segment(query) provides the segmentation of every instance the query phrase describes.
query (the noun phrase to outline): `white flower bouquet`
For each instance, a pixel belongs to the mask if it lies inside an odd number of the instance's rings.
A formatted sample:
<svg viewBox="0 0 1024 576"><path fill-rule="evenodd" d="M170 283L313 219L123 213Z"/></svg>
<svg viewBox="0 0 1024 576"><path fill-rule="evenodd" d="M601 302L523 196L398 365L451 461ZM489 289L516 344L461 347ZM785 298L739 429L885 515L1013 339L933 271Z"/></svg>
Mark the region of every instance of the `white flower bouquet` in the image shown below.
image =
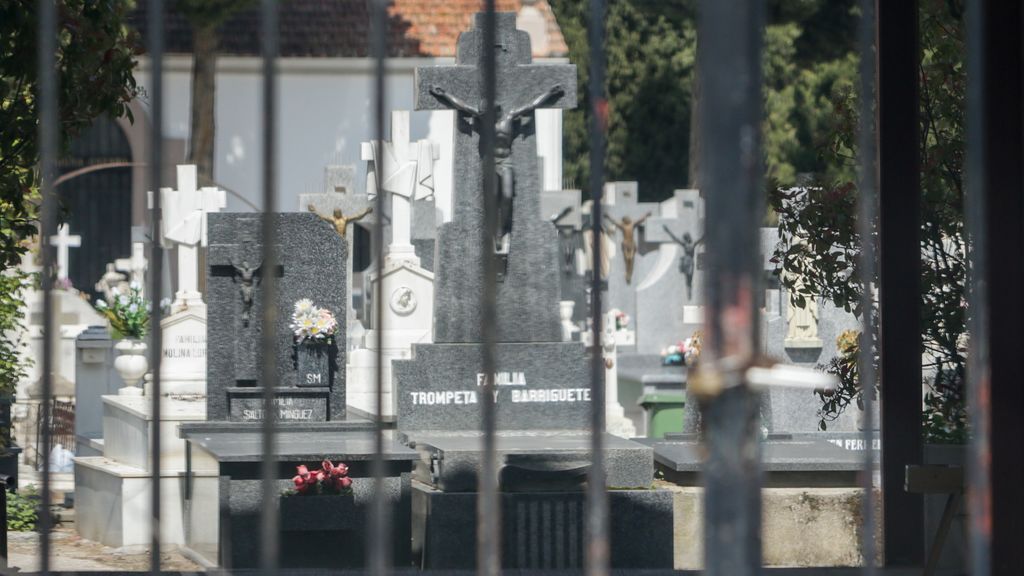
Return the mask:
<svg viewBox="0 0 1024 576"><path fill-rule="evenodd" d="M302 299L296 302L292 316L290 327L294 334L297 342L329 342L334 336L339 326L334 315L328 309L315 306L310 299Z"/></svg>

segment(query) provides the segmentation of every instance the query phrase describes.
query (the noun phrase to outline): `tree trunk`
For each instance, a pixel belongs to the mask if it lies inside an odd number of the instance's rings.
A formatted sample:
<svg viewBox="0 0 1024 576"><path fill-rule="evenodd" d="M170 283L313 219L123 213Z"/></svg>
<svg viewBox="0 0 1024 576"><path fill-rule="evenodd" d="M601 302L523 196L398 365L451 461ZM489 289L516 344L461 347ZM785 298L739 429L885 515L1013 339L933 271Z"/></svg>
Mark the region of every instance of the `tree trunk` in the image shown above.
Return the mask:
<svg viewBox="0 0 1024 576"><path fill-rule="evenodd" d="M700 112L701 90L700 41L699 34L696 43L693 76L691 94L691 118L689 140L688 169L688 188L700 190L700 150L701 146L700 135Z"/></svg>
<svg viewBox="0 0 1024 576"><path fill-rule="evenodd" d="M193 27L193 59L191 123L191 133L189 161L197 165L198 176L200 185L209 184L213 179L214 150L215 140L215 97L216 87L215 74L219 37L216 26Z"/></svg>

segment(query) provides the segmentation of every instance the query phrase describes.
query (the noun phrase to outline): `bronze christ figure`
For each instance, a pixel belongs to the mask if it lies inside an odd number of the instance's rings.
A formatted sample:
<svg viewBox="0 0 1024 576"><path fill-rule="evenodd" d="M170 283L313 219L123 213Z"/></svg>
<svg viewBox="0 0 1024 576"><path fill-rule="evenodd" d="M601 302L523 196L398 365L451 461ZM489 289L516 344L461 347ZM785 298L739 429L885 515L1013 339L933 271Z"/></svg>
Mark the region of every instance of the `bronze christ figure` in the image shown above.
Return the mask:
<svg viewBox="0 0 1024 576"><path fill-rule="evenodd" d="M515 193L515 175L512 157L512 144L516 136L522 118L566 93L561 85L556 85L524 106L517 107L503 113L500 106L496 107L495 141L494 150L497 181L497 218L494 242L494 249L496 254L508 254L512 221L513 200ZM479 131L479 122L485 111L448 92L437 86L430 86L429 93L449 107L473 119Z"/></svg>

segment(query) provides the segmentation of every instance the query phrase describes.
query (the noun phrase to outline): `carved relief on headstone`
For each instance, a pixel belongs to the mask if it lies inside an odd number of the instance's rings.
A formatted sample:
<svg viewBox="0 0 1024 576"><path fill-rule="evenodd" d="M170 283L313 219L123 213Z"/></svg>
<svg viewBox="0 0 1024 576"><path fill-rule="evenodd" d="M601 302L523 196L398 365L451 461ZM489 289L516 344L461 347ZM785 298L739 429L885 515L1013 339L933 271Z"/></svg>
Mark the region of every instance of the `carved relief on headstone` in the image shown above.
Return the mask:
<svg viewBox="0 0 1024 576"><path fill-rule="evenodd" d="M818 336L818 306L816 297L804 297L802 304L796 301L791 291L787 306L787 320L788 328L784 344L788 348L818 348L822 347L822 341ZM787 272L783 273L792 279L795 287L799 287L803 285L802 281L797 275Z"/></svg>

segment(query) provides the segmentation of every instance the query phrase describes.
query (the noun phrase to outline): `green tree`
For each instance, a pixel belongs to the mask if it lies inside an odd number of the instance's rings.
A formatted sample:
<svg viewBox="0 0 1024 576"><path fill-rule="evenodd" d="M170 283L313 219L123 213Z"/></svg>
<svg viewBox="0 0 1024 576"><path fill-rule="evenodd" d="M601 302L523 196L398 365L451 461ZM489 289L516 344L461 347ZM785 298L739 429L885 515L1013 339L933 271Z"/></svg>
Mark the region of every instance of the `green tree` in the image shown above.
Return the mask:
<svg viewBox="0 0 1024 576"><path fill-rule="evenodd" d="M0 127L0 230L0 268L5 276L0 287L0 391L10 391L21 374L17 365L16 344L9 329L19 321L20 290L25 281L16 268L36 232L39 182L38 163L37 56L38 1L32 0L0 0ZM136 35L124 25L132 3L127 0L90 1L86 0L61 0L58 5L59 22L56 61L58 66L60 139L63 146L101 114L132 117L126 104L138 94L132 73L139 47Z"/></svg>
<svg viewBox="0 0 1024 576"><path fill-rule="evenodd" d="M193 45L193 61L191 91L191 124L189 161L196 164L199 177L203 183L212 182L215 147L216 63L220 37L218 29L227 19L241 10L254 5L254 0L178 0L177 8L185 17L192 29Z"/></svg>
<svg viewBox="0 0 1024 576"><path fill-rule="evenodd" d="M926 376L924 431L931 441L960 441L966 436L966 417L963 393L966 327L965 308L966 250L963 225L964 118L966 86L963 10L960 2L931 1L920 4L920 104L922 307L923 368ZM824 173L818 185L805 190L774 190L769 199L779 216L780 244L773 257L781 269L796 273L801 281L794 284L792 275L782 275L798 306L809 296L823 296L860 316L859 252L860 242L855 214L858 191L852 176L856 137L858 96L851 90L834 99L834 130L828 150L833 158L847 165L833 174ZM829 369L840 376L843 384L835 394L823 395L823 426L852 402L859 403L862 393L855 371L838 371L834 360ZM846 345L845 359L856 358L856 342Z"/></svg>
<svg viewBox="0 0 1024 576"><path fill-rule="evenodd" d="M674 189L695 183L697 167L691 163L700 142L696 139L694 109L697 42L695 0L611 0L606 20L607 90L609 101L608 149L605 169L609 180L638 180L643 200L663 199ZM833 126L832 101L851 89L855 73L854 36L856 29L852 0L773 0L769 5L764 50L765 90L765 155L769 176L782 185L793 186L801 173L840 174L846 165L819 152ZM578 109L565 114L565 176L585 188L588 181L587 127L588 3L581 0L552 0L552 4L580 76Z"/></svg>

